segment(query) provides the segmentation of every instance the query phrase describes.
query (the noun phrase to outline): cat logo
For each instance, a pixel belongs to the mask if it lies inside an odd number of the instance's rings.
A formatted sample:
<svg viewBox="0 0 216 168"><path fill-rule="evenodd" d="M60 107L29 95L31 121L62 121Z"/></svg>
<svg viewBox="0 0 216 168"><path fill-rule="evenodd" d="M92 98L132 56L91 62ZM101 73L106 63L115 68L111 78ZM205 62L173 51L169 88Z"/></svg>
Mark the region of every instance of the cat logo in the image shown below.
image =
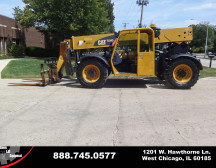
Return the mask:
<svg viewBox="0 0 216 168"><path fill-rule="evenodd" d="M99 46L102 45L106 45L106 40L98 40L98 44Z"/></svg>

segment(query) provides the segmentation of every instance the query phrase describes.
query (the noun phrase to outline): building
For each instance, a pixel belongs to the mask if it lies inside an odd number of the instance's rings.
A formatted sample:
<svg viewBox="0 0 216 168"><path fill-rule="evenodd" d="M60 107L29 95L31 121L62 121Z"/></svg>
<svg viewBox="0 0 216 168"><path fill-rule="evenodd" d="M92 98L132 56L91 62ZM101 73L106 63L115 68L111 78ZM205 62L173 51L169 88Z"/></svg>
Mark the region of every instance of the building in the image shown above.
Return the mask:
<svg viewBox="0 0 216 168"><path fill-rule="evenodd" d="M29 29L23 28L21 27L16 20L2 15L0 15L0 53L8 55L8 47L13 43L17 44L21 44L25 46L26 47L31 46L35 46L44 48L46 47L45 36L41 33L34 27L28 28Z"/></svg>

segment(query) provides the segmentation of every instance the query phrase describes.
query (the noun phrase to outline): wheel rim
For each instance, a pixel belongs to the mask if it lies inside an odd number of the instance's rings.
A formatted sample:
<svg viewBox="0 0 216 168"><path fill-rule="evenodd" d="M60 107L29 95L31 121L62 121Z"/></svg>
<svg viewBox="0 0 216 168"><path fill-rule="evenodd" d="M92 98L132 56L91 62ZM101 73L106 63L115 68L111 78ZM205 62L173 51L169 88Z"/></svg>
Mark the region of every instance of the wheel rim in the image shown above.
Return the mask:
<svg viewBox="0 0 216 168"><path fill-rule="evenodd" d="M191 67L185 64L181 64L179 65L174 69L173 74L174 79L179 83L183 83L182 84L186 83L190 81L193 75L193 71L192 71Z"/></svg>
<svg viewBox="0 0 216 168"><path fill-rule="evenodd" d="M83 75L84 80L90 83L94 83L98 81L100 78L100 70L97 66L93 65L89 65L85 66L85 67L82 72L82 77Z"/></svg>

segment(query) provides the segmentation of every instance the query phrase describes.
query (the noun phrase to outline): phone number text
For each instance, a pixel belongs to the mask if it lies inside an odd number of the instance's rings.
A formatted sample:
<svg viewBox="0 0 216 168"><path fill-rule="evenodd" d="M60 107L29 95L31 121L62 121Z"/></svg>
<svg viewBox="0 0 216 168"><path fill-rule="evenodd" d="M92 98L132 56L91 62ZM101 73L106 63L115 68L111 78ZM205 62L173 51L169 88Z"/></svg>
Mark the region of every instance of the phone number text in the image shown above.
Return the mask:
<svg viewBox="0 0 216 168"><path fill-rule="evenodd" d="M116 152L92 152L94 153L90 152L71 152L73 153L67 152L54 152L53 155L53 159L108 159L106 160L111 159L115 159Z"/></svg>

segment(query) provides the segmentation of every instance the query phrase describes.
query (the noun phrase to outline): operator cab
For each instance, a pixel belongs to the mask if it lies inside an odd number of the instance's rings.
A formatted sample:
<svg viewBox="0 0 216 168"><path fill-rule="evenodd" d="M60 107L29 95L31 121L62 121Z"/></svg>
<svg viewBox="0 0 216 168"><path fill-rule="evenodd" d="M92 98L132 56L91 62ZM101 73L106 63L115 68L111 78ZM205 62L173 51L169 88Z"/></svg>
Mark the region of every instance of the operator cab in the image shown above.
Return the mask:
<svg viewBox="0 0 216 168"><path fill-rule="evenodd" d="M154 47L153 43L154 37L154 33L152 29L146 28L142 28L144 29L130 29L121 31L119 35L118 40L114 49L115 53L112 60L113 64L113 67L115 75L127 74L130 75L134 76L138 75L147 74L150 76L154 76ZM117 57L116 53L119 53L119 57L122 61L118 64L115 64L116 57ZM151 69L151 72L149 72L149 69Z"/></svg>

